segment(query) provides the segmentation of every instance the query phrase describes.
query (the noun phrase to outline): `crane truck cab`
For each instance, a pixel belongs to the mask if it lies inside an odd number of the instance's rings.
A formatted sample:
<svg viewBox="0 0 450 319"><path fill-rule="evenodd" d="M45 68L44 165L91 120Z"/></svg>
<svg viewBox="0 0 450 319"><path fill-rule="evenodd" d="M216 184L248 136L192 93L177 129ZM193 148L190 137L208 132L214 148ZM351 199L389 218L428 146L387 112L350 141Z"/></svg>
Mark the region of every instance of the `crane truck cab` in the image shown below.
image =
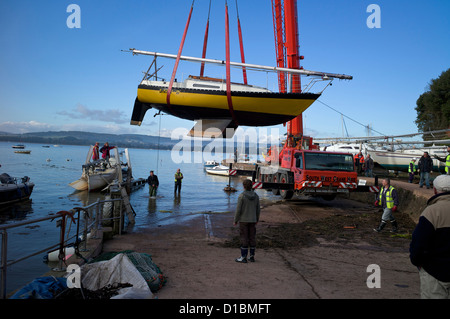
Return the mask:
<svg viewBox="0 0 450 319"><path fill-rule="evenodd" d="M275 195L280 195L285 199L290 199L294 194L298 195L302 195L318 196L328 200L334 199L337 194L347 193L351 190L357 188L357 175L352 154L348 153L340 153L284 147L279 155L278 166L274 160L268 165L259 167L256 175L257 181L262 183L260 188L271 189Z"/></svg>

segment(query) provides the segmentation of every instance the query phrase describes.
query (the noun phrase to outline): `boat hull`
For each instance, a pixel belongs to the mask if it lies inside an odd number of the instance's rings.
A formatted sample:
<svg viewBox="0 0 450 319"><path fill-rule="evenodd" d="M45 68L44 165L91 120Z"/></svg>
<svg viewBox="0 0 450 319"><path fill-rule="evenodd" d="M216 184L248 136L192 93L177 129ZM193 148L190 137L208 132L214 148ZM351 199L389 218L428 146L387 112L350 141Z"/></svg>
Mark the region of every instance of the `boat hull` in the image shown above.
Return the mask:
<svg viewBox="0 0 450 319"><path fill-rule="evenodd" d="M225 176L229 176L229 168L224 166L217 166L210 168L206 168L205 171L209 174L214 175Z"/></svg>
<svg viewBox="0 0 450 319"><path fill-rule="evenodd" d="M423 153L422 151L397 152L385 151L369 151L370 156L372 157L373 161L377 163L384 168L390 170L407 172L408 170L409 164L413 158L416 158L416 169L419 160ZM445 164L441 162L436 159L432 159L433 163L433 172L445 172Z"/></svg>
<svg viewBox="0 0 450 319"><path fill-rule="evenodd" d="M228 119L232 118L228 102L226 91L220 90L210 90L175 88L170 95L170 106L167 102L167 87L141 84L138 88L138 92L130 124L140 125L148 109L155 108L165 113L184 119L190 120L213 119ZM299 115L309 107L320 95L311 93L283 93L232 91L231 95L234 116L239 125L250 126L270 126L285 123Z"/></svg>
<svg viewBox="0 0 450 319"><path fill-rule="evenodd" d="M26 200L28 200L30 197L34 187L34 183L30 182L18 184L0 184L0 206L7 205Z"/></svg>

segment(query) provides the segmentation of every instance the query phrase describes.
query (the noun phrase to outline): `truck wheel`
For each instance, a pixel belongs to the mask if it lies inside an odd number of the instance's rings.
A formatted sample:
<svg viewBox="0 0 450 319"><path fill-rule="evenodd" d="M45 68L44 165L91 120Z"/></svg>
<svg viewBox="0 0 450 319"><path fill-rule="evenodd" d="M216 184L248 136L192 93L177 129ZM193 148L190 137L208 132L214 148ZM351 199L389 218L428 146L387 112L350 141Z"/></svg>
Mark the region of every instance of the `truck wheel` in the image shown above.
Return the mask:
<svg viewBox="0 0 450 319"><path fill-rule="evenodd" d="M291 199L294 193L293 190L279 190L279 192L282 198L285 199ZM288 183L288 179L287 174L281 174L279 183Z"/></svg>
<svg viewBox="0 0 450 319"><path fill-rule="evenodd" d="M279 183L278 174L275 174L271 175L272 179L271 177L271 182L274 183ZM280 195L280 190L278 189L272 189L273 194L276 195Z"/></svg>

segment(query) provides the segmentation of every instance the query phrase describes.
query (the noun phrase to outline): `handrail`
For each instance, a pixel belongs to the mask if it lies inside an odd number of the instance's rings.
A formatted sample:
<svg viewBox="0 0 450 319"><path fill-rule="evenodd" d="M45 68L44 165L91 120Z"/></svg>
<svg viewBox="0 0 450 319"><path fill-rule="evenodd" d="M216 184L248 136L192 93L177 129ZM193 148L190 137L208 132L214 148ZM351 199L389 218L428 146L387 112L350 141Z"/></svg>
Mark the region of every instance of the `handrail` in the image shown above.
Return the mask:
<svg viewBox="0 0 450 319"><path fill-rule="evenodd" d="M122 223L122 209L120 209L120 217L103 218L99 212L99 205L108 202L122 201L122 197L117 199L97 200L96 202L84 207L76 207L68 211L62 211L48 216L20 222L12 224L0 226L1 243L0 268L1 272L0 279L0 299L6 299L6 291L7 267L37 255L58 247L60 248L60 253L58 257L59 261L59 269L62 270L62 263L65 257L64 248L67 247L69 241L75 238L79 239L79 227L81 218L79 212L84 211L84 220L83 239L80 241L84 242L84 249L86 252L86 245L88 230L94 231L94 237L90 238L95 238L97 230L101 228L101 221L118 219ZM7 248L8 230L15 228L22 227L27 225L39 223L48 220L57 220L61 227L58 243L8 262L7 255ZM65 239L65 218L68 214L74 220L78 220L76 234ZM95 207L96 209L96 214L89 215L88 210ZM119 233L122 227L120 223ZM77 213L78 217L74 217Z"/></svg>

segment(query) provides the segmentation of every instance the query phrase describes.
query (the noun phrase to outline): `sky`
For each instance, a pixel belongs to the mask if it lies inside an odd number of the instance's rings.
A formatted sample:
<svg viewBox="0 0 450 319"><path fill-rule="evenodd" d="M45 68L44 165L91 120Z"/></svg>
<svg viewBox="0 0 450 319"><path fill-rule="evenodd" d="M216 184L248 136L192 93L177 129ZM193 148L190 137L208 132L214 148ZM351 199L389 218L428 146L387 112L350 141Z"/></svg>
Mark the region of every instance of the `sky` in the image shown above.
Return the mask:
<svg viewBox="0 0 450 319"><path fill-rule="evenodd" d="M122 50L133 48L149 51L177 54L191 5L192 0L107 0L1 0L0 5L0 131L16 133L69 130L122 134L128 133L169 136L178 128L190 129L195 123L168 115L154 118L155 110L148 110L142 126L129 125L138 85L152 60L150 56L135 56ZM428 89L429 83L450 67L450 0L369 0L298 0L300 54L306 57L301 62L304 69L352 75L353 81L336 80L326 89L318 100L303 113L304 133L316 137L400 135L417 132L415 107L417 98ZM240 63L240 57L236 17L236 2L242 28L246 63L276 66L271 0L229 0L231 60ZM192 16L182 55L201 57L205 26L208 15L209 0L195 0ZM223 60L225 56L225 0L212 0L207 58ZM252 72L249 76L249 84L264 86L272 90L277 89L276 77L262 72ZM190 74L199 75L200 65L190 62L180 62L176 76L179 81ZM158 74L169 79L173 69L173 60L158 60L158 66L164 66ZM226 68L206 65L205 75L224 77ZM379 20L372 20L374 12L367 9L370 4L378 4ZM283 125L265 128L269 132L287 132ZM234 70L230 80L242 83L242 74ZM80 8L78 19L74 19L71 3ZM367 20L379 22L379 27L370 28ZM68 27L78 21L79 27Z"/></svg>

